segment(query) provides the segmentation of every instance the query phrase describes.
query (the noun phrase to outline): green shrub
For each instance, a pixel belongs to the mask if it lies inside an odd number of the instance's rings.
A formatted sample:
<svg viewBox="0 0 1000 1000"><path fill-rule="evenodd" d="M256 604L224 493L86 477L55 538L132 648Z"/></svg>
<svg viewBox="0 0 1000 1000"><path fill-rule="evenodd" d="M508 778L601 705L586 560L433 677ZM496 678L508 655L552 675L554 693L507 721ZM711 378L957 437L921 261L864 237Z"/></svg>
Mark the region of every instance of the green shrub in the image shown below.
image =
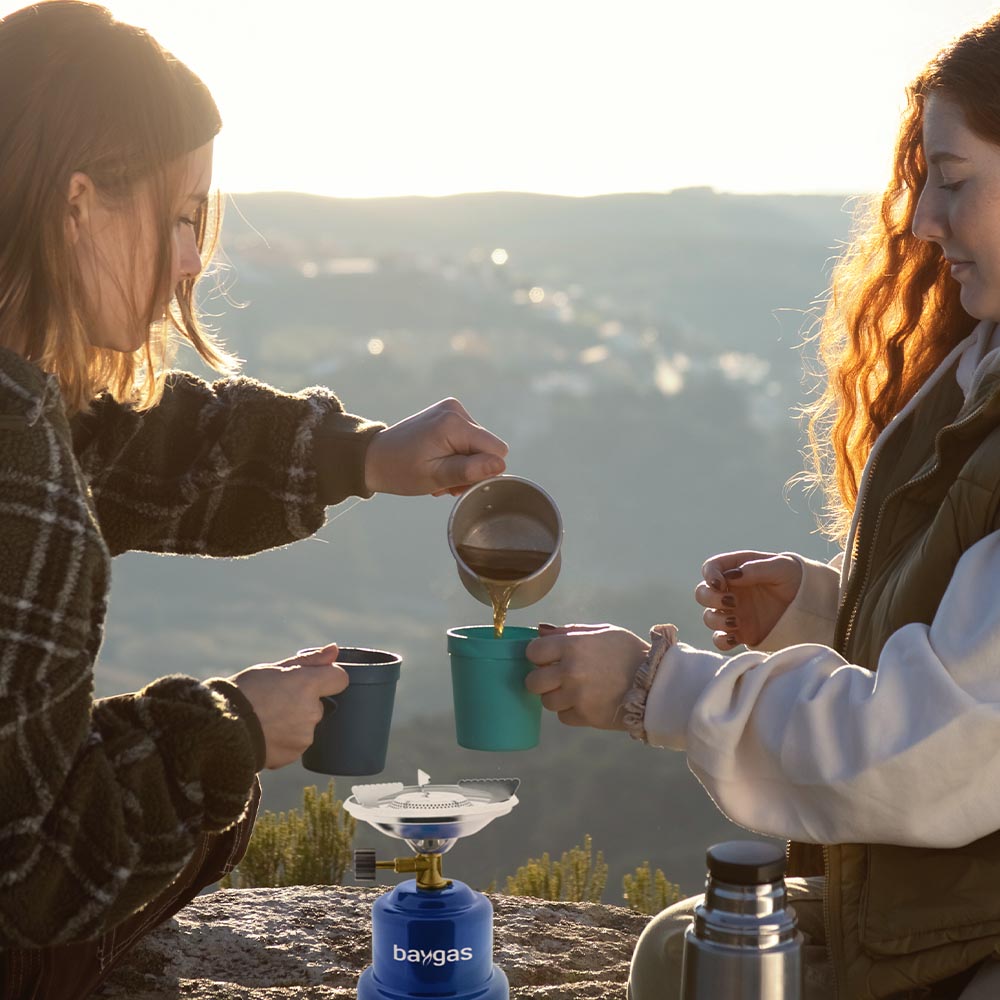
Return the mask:
<svg viewBox="0 0 1000 1000"><path fill-rule="evenodd" d="M601 851L594 860L592 853L592 838L586 834L583 847L577 846L562 854L560 861L553 862L547 852L539 859L531 859L506 880L505 894L531 896L549 900L598 902L606 885L608 869Z"/></svg>
<svg viewBox="0 0 1000 1000"><path fill-rule="evenodd" d="M651 915L658 913L682 898L679 886L668 881L662 870L658 868L651 874L648 860L631 875L625 875L623 879L623 896L632 910Z"/></svg>
<svg viewBox="0 0 1000 1000"><path fill-rule="evenodd" d="M257 819L246 854L234 871L219 883L224 888L240 888L322 884L341 884L345 871L352 860L352 849L356 820L342 810L343 802L334 799L334 783L331 779L326 792L318 793L316 785L303 789L303 809L277 814L267 810Z"/></svg>

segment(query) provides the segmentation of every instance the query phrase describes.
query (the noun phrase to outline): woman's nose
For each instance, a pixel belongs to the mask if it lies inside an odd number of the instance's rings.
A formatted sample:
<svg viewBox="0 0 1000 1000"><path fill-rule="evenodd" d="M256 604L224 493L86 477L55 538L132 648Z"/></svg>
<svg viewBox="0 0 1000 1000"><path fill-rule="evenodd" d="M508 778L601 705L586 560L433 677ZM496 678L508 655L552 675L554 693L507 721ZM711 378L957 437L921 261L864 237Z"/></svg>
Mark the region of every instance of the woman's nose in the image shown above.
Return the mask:
<svg viewBox="0 0 1000 1000"><path fill-rule="evenodd" d="M944 210L943 199L939 196L940 192L930 183L926 182L919 198L912 225L912 233L918 239L929 242L940 242L946 238L948 234L947 214Z"/></svg>
<svg viewBox="0 0 1000 1000"><path fill-rule="evenodd" d="M202 269L202 259L193 228L186 225L183 230L180 244L178 265L181 280L192 279L198 276Z"/></svg>

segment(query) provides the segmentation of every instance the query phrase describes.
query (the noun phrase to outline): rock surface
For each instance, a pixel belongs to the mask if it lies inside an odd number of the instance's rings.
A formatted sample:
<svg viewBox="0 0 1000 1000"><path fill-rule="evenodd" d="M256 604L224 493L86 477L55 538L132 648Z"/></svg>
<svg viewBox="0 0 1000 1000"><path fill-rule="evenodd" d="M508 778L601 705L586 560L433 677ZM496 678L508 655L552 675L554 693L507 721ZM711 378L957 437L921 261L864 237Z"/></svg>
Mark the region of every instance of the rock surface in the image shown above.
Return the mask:
<svg viewBox="0 0 1000 1000"><path fill-rule="evenodd" d="M166 1000L173 997L203 1000L325 1000L355 997L358 977L371 960L371 904L383 890L338 886L300 887L226 890L201 896L141 942L95 996L112 1000ZM494 909L494 958L509 977L511 1000L586 1000L624 996L629 962L636 941L648 918L623 908L598 904L549 902L528 897L490 896Z"/></svg>

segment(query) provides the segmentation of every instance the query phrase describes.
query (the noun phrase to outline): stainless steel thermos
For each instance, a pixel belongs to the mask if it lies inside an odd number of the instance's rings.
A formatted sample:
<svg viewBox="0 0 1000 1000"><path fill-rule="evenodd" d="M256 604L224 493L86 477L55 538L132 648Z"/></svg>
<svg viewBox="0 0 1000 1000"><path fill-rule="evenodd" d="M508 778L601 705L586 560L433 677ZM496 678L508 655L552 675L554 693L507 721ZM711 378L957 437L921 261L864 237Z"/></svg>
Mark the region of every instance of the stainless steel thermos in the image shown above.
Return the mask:
<svg viewBox="0 0 1000 1000"><path fill-rule="evenodd" d="M681 1000L802 1000L802 934L798 931L795 910L788 903L784 878L785 856L781 845L755 841L733 841L711 846L707 853L708 874L703 902L696 907L694 919L686 933L684 943Z"/></svg>

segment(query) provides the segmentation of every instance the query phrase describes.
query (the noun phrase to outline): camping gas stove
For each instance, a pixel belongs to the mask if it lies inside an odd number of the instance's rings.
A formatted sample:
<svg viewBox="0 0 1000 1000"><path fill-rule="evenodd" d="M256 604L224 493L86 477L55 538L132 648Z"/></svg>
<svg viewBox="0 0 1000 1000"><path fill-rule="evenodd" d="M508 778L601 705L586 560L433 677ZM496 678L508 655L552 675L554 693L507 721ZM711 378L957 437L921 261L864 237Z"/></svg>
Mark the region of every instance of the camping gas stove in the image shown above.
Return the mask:
<svg viewBox="0 0 1000 1000"><path fill-rule="evenodd" d="M517 802L518 779L465 779L453 784L434 785L422 771L415 786L392 783L356 785L344 805L347 812L391 837L406 841L416 856L377 862L374 850L355 850L355 878L374 882L377 868L390 868L399 873L415 873L415 878L403 882L374 901L372 919L372 965L363 972L358 984L357 1000L408 1000L412 998L448 998L452 1000L508 1000L509 988L505 973L493 962L493 910L487 898L461 881L446 879L442 873L442 857L459 839L480 831L495 818L509 813Z"/></svg>

